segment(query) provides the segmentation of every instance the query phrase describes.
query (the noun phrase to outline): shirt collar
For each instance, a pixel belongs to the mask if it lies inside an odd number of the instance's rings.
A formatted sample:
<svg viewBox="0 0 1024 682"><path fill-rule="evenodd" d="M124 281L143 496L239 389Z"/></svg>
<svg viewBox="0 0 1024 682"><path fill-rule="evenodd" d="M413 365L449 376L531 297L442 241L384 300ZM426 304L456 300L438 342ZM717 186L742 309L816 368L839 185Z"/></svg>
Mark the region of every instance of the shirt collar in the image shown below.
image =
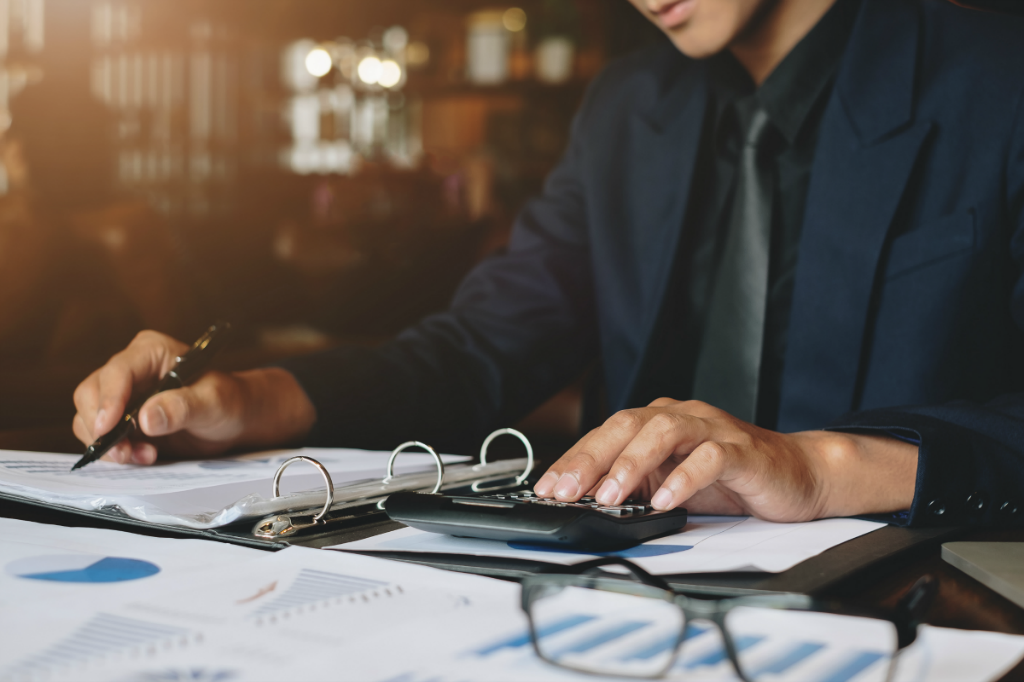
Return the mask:
<svg viewBox="0 0 1024 682"><path fill-rule="evenodd" d="M794 143L815 105L829 86L838 68L860 4L860 0L838 0L780 63L759 88L755 88L751 78L729 51L725 50L709 60L712 87L716 104L716 129L723 125L723 115L737 99L754 94L767 112L772 123L790 146Z"/></svg>

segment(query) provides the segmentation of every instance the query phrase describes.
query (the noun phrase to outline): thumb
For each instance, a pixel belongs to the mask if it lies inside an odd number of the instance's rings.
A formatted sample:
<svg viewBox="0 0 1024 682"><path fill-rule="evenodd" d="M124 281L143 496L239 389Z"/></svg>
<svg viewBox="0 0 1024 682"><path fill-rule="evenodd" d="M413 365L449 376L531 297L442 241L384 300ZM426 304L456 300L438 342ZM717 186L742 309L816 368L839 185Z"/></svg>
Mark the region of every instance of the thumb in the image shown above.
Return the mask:
<svg viewBox="0 0 1024 682"><path fill-rule="evenodd" d="M141 408L139 414L139 424L143 433L150 437L164 436L188 429L213 406L204 405L199 394L191 386L162 392L150 398Z"/></svg>

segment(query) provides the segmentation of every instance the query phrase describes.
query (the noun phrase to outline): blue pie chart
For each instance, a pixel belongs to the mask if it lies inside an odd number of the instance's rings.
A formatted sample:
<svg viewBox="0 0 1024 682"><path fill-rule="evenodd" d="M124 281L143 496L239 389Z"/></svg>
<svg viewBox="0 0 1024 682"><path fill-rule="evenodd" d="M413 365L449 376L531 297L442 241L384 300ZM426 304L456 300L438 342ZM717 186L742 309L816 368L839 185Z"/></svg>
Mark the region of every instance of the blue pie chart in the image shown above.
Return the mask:
<svg viewBox="0 0 1024 682"><path fill-rule="evenodd" d="M28 557L8 563L5 569L8 574L24 579L68 583L107 583L131 581L148 577L159 573L160 569L157 565L147 561L129 558L79 554L63 554Z"/></svg>

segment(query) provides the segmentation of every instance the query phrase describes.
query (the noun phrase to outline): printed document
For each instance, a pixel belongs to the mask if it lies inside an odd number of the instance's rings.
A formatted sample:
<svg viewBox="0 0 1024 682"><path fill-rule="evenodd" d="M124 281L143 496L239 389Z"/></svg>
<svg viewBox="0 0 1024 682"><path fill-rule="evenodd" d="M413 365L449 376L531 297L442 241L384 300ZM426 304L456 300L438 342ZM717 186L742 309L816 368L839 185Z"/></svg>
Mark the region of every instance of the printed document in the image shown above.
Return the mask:
<svg viewBox="0 0 1024 682"><path fill-rule="evenodd" d="M305 448L264 452L229 458L179 462L149 466L127 465L98 461L74 472L69 471L79 455L8 451L0 450L0 491L41 501L88 510L114 507L139 520L202 529L219 527L246 517L256 517L279 511L269 501L272 497L272 478L282 462L296 455L309 456L322 463L330 473L336 489L360 482L379 481L384 475L390 453L358 450ZM281 495L291 496L290 505L312 507L324 503L325 485L321 474L309 464L297 463L288 467L281 480ZM395 461L395 475L433 471L435 466L432 455L418 452L403 452ZM441 455L445 464L466 461L465 457Z"/></svg>
<svg viewBox="0 0 1024 682"><path fill-rule="evenodd" d="M623 556L652 573L661 575L732 571L781 572L830 548L880 528L886 524L854 519L826 519L803 523L773 523L749 517L691 516L683 532L649 541L630 549L600 554L571 552L566 550L450 536L407 528L328 548L349 551L383 551L443 553L518 559L570 565L605 555Z"/></svg>
<svg viewBox="0 0 1024 682"><path fill-rule="evenodd" d="M134 594L122 602L97 603L64 597L4 609L5 637L0 654L0 680L230 680L234 682L299 679L308 681L349 679L373 682L495 682L510 680L582 682L595 678L563 670L540 660L533 650L517 584L344 553L292 548L239 564L210 568ZM839 622L827 627L765 628L744 638L744 656L771 667L773 681L863 682L882 679L884 659ZM997 678L1024 655L1024 637L924 627L899 666L898 681L983 682ZM667 646L663 636L651 637L641 614L619 614L609 623L607 614L586 601L572 605L563 625L538 633L546 644L618 659L643 656ZM697 621L668 679L732 682L736 679L715 628Z"/></svg>

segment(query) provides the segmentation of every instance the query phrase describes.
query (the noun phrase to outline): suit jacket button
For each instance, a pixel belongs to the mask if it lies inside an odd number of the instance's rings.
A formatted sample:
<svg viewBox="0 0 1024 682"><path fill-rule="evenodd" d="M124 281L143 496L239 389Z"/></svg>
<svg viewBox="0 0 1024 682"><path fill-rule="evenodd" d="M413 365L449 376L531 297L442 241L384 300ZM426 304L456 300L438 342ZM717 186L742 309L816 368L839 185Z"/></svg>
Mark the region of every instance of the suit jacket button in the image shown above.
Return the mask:
<svg viewBox="0 0 1024 682"><path fill-rule="evenodd" d="M927 506L930 513L936 516L943 516L946 512L946 505L944 501L938 498L929 502Z"/></svg>
<svg viewBox="0 0 1024 682"><path fill-rule="evenodd" d="M975 491L966 498L966 508L969 513L980 513L986 508L988 503L987 496L983 493Z"/></svg>
<svg viewBox="0 0 1024 682"><path fill-rule="evenodd" d="M998 509L999 513L1005 517L1014 517L1020 512L1017 504L1007 501L1000 505Z"/></svg>

